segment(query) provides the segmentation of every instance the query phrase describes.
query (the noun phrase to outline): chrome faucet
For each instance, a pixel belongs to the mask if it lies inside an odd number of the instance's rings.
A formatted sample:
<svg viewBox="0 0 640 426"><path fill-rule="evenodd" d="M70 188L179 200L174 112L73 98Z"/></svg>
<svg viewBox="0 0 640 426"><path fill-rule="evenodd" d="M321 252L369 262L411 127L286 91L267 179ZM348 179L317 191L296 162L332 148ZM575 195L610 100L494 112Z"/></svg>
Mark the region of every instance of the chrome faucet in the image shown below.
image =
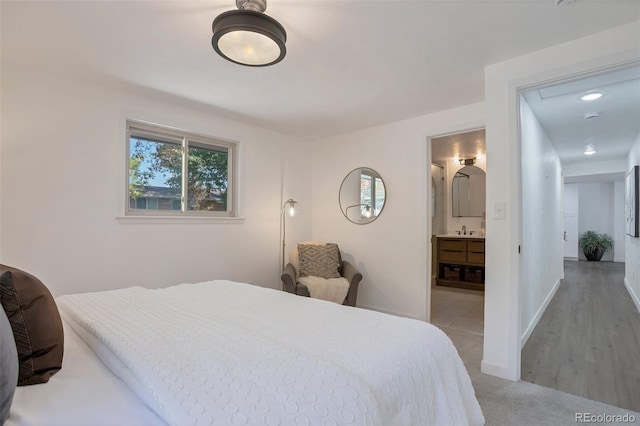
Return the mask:
<svg viewBox="0 0 640 426"><path fill-rule="evenodd" d="M467 234L466 230L466 226L464 224L462 227L462 232L465 236Z"/></svg>

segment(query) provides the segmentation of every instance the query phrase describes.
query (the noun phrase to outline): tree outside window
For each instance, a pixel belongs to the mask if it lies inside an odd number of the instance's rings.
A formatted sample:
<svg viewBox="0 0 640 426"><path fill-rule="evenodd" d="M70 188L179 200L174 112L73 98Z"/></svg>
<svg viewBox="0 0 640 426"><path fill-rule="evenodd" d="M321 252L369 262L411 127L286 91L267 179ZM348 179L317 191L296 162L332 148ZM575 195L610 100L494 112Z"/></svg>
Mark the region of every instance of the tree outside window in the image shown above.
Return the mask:
<svg viewBox="0 0 640 426"><path fill-rule="evenodd" d="M172 214L204 213L210 215L233 215L230 193L230 187L232 172L232 158L236 147L232 143L199 137L193 137L188 134L181 135L176 131L164 132L162 128L152 128L148 125L140 126L129 123L128 159L129 179L128 186L129 212L133 214L160 212Z"/></svg>

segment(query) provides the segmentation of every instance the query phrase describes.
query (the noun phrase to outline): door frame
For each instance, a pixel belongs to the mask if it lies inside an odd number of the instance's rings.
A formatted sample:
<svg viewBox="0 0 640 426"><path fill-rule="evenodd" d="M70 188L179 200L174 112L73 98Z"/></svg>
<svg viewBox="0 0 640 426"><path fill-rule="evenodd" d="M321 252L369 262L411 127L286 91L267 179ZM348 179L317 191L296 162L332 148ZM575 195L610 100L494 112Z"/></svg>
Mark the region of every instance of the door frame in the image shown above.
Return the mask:
<svg viewBox="0 0 640 426"><path fill-rule="evenodd" d="M425 310L426 321L431 323L431 278L433 273L432 268L432 258L433 254L432 239L432 224L430 203L432 197L431 190L432 192L431 184L433 176L431 172L432 156L432 139L486 128L484 120L475 120L434 130L425 136L425 150L426 152L424 169L426 173L426 198L425 211L428 213L425 218L427 235L425 237L425 243L427 248L425 262L427 266L425 279L427 287L426 291Z"/></svg>

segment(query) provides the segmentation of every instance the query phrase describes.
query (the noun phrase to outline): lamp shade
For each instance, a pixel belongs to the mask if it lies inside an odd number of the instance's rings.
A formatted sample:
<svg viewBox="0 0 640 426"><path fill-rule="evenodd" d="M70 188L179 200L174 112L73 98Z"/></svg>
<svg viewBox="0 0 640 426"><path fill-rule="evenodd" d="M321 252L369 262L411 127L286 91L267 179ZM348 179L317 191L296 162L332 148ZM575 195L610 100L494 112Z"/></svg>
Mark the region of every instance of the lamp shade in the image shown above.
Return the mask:
<svg viewBox="0 0 640 426"><path fill-rule="evenodd" d="M302 214L302 210L298 202L290 198L286 201L285 202L283 208L284 208L284 212L291 217Z"/></svg>
<svg viewBox="0 0 640 426"><path fill-rule="evenodd" d="M281 61L286 54L286 32L283 26L274 19L262 13L250 10L235 10L222 13L214 19L212 26L213 33L212 44L215 51L229 61L243 65L256 67L272 65Z"/></svg>

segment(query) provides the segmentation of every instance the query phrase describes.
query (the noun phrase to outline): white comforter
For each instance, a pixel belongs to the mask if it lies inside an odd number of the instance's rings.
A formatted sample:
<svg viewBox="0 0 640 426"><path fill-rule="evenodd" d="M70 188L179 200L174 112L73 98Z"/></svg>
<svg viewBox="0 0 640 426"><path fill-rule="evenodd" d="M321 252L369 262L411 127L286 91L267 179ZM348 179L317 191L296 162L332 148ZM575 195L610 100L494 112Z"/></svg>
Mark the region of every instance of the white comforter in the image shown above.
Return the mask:
<svg viewBox="0 0 640 426"><path fill-rule="evenodd" d="M164 289L149 290L138 287L104 292L62 296L56 300L63 314L75 326L85 328L81 333L102 359L169 424L271 425L318 424L444 425L483 424L483 418L467 373L451 342L439 329L421 322L339 305L245 284L226 281L214 281L198 284L184 284Z"/></svg>

